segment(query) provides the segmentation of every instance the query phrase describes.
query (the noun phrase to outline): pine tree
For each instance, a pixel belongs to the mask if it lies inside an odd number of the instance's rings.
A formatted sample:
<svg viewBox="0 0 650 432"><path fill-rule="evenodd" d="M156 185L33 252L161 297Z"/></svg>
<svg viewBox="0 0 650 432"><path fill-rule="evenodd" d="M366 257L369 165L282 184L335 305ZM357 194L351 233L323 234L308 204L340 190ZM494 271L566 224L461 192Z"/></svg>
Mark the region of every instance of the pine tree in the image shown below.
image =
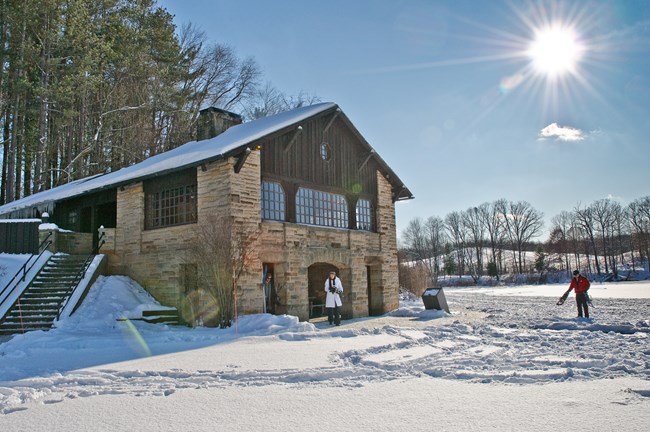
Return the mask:
<svg viewBox="0 0 650 432"><path fill-rule="evenodd" d="M190 27L177 33L172 16L151 0L0 0L0 82L0 115L2 175L0 179L0 204L89 175L122 168L185 143L195 137L194 125L200 109L209 104L226 109L243 104L256 88L259 69L251 58L240 59L232 48L218 44L207 44L204 35Z"/></svg>

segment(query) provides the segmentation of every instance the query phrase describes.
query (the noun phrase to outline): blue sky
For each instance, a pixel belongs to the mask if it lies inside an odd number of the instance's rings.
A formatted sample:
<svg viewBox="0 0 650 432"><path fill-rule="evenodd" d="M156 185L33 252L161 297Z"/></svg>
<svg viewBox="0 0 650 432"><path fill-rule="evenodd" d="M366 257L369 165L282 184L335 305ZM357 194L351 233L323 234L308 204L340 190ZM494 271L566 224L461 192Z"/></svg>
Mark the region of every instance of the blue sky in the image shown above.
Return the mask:
<svg viewBox="0 0 650 432"><path fill-rule="evenodd" d="M205 31L210 41L231 45L241 57L252 56L262 68L264 79L288 94L304 91L340 105L362 134L412 191L416 199L397 204L397 229L400 234L413 217L443 216L501 198L528 201L549 220L561 211L611 196L623 205L650 192L650 0L555 1L385 0L273 1L167 0L157 2L174 15L177 26L191 22ZM530 55L534 42L550 34L560 35L560 47L554 46L546 57L570 56L565 68L554 74L539 66L541 59ZM567 45L576 49L565 55Z"/></svg>

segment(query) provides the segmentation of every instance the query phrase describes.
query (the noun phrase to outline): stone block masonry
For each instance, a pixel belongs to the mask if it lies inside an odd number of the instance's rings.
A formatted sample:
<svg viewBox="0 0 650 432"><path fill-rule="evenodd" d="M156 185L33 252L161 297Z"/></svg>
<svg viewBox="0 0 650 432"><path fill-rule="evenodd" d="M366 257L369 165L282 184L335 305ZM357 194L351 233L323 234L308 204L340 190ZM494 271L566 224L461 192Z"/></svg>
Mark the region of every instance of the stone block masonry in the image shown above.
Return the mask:
<svg viewBox="0 0 650 432"><path fill-rule="evenodd" d="M92 253L93 247L93 233L70 232L62 231L56 229L50 230L43 230L39 232L39 243L43 241L47 235L51 232L50 239L52 242L48 248L49 251L77 255L86 255Z"/></svg>
<svg viewBox="0 0 650 432"><path fill-rule="evenodd" d="M252 151L238 173L234 169L237 159L222 160L197 168L197 223L149 230L144 230L144 192L142 182L126 186L117 192L117 227L112 234L104 252L108 254L110 273L128 275L144 286L157 300L166 305L180 307L185 298L183 266L191 262L188 246L197 239L197 228L208 225L221 218L227 218L232 228L231 242L245 242L247 255L245 269L240 276L237 284L238 314L262 313L263 294L261 277L263 263L273 264L275 285L283 288L280 292L283 311L304 320L309 319L309 267L327 265L337 267L345 288L343 315L348 318L366 316L372 313L384 313L398 306L397 250L393 193L390 183L377 173L378 195L376 211L377 232L346 230L261 220L260 189L261 184L259 151Z"/></svg>
<svg viewBox="0 0 650 432"><path fill-rule="evenodd" d="M399 282L397 252L397 239L395 215L395 205L393 201L393 193L392 186L378 171L377 175L378 199L376 212L377 224L377 231L380 236L381 246L381 269L380 284L383 295L383 309L387 311L393 310L399 308Z"/></svg>
<svg viewBox="0 0 650 432"><path fill-rule="evenodd" d="M371 311L369 292L372 296L372 313L380 314L397 308L399 304L399 294L394 204L392 200L392 189L390 185L379 173L377 177L379 193L377 211L378 233L350 230L337 230L329 228L271 221L263 221L261 227L259 256L262 262L274 264L276 281L283 286L283 300L286 304L288 314L295 315L304 320L309 319L308 300L309 267L318 263L326 263L337 267L345 288L343 314L347 318L368 316Z"/></svg>
<svg viewBox="0 0 650 432"><path fill-rule="evenodd" d="M197 167L197 223L148 230L144 230L144 190L141 181L118 190L117 201L117 227L114 232L113 254L109 248L105 251L109 256L109 268L112 274L125 274L142 284L157 300L166 305L180 307L185 297L185 288L183 284L182 265L191 262L188 252L190 245L197 240L197 229L224 218L229 218L238 231L255 237L259 229L260 213L260 197L259 154L253 151L238 174L234 172L235 159L208 164L204 169ZM258 312L260 302L253 299L261 288L260 274L261 262L254 255L250 262L248 271L243 273L238 284L239 308L244 313ZM257 240L250 245L254 250L258 249Z"/></svg>

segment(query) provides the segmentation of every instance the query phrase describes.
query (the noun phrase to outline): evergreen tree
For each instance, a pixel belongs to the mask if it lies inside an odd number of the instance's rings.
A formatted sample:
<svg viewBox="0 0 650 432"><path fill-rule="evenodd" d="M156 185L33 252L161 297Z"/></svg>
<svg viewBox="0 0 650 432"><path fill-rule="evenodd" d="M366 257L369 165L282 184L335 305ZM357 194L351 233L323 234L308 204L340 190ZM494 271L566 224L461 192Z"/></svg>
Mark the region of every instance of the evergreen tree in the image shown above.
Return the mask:
<svg viewBox="0 0 650 432"><path fill-rule="evenodd" d="M541 245L537 247L534 266L535 266L535 270L540 273L544 271L546 268L546 255Z"/></svg>
<svg viewBox="0 0 650 432"><path fill-rule="evenodd" d="M210 105L226 109L243 106L256 88L259 70L253 58L240 59L232 48L218 44L207 44L204 35L190 26L177 33L172 15L151 0L0 0L0 115L2 175L0 179L0 205L42 190L96 173L116 170L185 143L195 137L195 123L200 109Z"/></svg>
<svg viewBox="0 0 650 432"><path fill-rule="evenodd" d="M447 254L445 257L444 262L444 266L445 274L449 276L451 276L457 272L457 266L454 258L452 254Z"/></svg>
<svg viewBox="0 0 650 432"><path fill-rule="evenodd" d="M496 277L497 280L499 280L499 276L497 264L493 261L489 261L487 265L487 271L489 277L494 278Z"/></svg>

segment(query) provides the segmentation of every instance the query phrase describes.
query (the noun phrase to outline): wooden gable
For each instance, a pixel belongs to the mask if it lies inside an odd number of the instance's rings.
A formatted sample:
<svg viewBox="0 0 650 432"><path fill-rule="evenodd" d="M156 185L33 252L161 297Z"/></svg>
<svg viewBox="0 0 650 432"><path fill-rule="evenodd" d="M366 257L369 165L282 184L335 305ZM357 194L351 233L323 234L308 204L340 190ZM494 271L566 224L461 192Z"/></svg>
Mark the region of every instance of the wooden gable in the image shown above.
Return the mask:
<svg viewBox="0 0 650 432"><path fill-rule="evenodd" d="M363 197L375 201L377 192L376 172L379 168L373 151L354 129L350 127L349 121L338 111L330 111L322 115L311 118L283 134L264 141L260 144L261 158L261 174L264 179L291 183L296 182L302 185L345 195L349 197Z"/></svg>

